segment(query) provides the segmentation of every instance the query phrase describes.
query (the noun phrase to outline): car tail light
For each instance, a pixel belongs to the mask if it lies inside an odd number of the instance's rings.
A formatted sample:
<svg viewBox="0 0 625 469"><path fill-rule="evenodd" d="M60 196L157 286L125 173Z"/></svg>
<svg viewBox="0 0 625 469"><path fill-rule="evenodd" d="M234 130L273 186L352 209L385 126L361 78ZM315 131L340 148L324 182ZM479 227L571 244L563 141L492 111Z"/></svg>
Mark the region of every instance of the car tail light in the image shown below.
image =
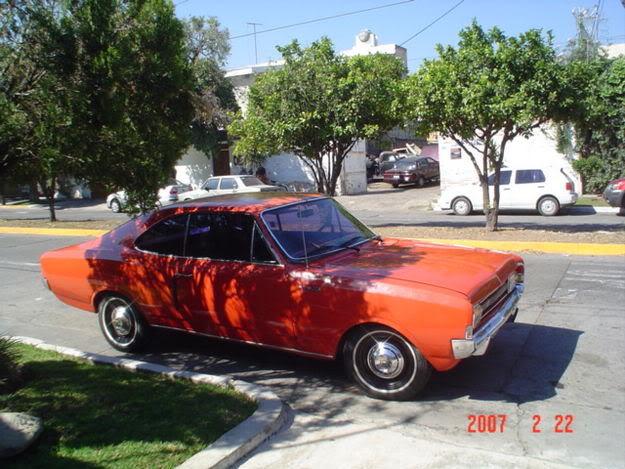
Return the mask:
<svg viewBox="0 0 625 469"><path fill-rule="evenodd" d="M176 188L171 188L170 190L170 194L177 194L178 192Z"/></svg>
<svg viewBox="0 0 625 469"><path fill-rule="evenodd" d="M565 185L565 190L570 192L573 191L573 184L571 182L567 182Z"/></svg>

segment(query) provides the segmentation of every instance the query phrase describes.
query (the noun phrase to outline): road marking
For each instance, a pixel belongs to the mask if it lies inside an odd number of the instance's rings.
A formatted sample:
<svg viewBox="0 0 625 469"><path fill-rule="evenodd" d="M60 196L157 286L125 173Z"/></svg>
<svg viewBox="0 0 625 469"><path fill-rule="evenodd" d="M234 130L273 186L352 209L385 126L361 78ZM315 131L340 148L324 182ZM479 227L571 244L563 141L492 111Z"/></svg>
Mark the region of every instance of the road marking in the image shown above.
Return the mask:
<svg viewBox="0 0 625 469"><path fill-rule="evenodd" d="M66 236L99 236L108 232L110 230L80 229L52 228L37 228L15 227L0 227L0 234L22 234L43 235Z"/></svg>
<svg viewBox="0 0 625 469"><path fill-rule="evenodd" d="M22 266L31 266L38 267L39 263L20 262L16 262L0 260L0 265Z"/></svg>
<svg viewBox="0 0 625 469"><path fill-rule="evenodd" d="M443 239L419 239L422 241L446 244L451 244L495 250L518 252L519 251L533 251L547 253L582 255L625 255L625 244L574 243L535 242L513 241L494 241Z"/></svg>

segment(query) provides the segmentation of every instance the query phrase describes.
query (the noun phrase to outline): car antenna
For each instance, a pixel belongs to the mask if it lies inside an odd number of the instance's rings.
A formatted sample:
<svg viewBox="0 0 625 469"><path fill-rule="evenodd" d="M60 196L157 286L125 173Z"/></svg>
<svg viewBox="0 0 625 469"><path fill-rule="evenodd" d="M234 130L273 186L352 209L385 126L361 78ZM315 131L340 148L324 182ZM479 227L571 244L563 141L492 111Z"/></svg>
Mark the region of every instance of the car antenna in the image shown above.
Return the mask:
<svg viewBox="0 0 625 469"><path fill-rule="evenodd" d="M309 270L308 256L307 255L306 240L301 213L301 204L298 204L298 217L300 220L300 227L302 235L303 246L304 250L304 256L305 260L306 270Z"/></svg>

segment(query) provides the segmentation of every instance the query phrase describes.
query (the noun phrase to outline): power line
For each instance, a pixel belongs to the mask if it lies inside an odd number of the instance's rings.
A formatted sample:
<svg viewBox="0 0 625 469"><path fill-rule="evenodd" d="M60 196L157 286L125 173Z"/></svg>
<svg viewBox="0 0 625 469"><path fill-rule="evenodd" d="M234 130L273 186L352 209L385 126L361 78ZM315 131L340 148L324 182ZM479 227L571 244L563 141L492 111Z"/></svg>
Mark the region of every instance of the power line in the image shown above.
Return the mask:
<svg viewBox="0 0 625 469"><path fill-rule="evenodd" d="M461 0L451 8L416 33L399 45L402 46L410 41L426 30L453 11L454 10L461 4L466 0Z"/></svg>
<svg viewBox="0 0 625 469"><path fill-rule="evenodd" d="M231 40L246 37L251 36L255 34L260 34L280 30L327 20L351 15L386 8L402 4L413 2L415 0L406 0L402 1L375 7L350 12L324 17L306 21L259 31L252 33L243 34L235 36L230 37Z"/></svg>

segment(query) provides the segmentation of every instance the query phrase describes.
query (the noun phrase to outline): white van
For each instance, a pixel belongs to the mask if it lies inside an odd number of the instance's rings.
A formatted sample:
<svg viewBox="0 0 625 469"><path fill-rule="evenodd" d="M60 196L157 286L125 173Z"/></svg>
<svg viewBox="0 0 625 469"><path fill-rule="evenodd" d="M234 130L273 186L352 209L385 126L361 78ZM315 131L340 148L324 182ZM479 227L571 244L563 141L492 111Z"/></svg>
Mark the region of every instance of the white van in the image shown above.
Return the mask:
<svg viewBox="0 0 625 469"><path fill-rule="evenodd" d="M516 169L505 168L500 171L500 201L499 208L505 210L536 210L543 216L555 216L563 206L573 205L577 201L578 195L574 189L574 182L562 169L558 170L553 168L545 169L530 168ZM453 210L456 215L468 215L475 210L483 210L482 188L478 182L471 184L453 185L445 188L442 192L439 203L442 210ZM494 173L488 177L491 202L493 197L493 189Z"/></svg>

